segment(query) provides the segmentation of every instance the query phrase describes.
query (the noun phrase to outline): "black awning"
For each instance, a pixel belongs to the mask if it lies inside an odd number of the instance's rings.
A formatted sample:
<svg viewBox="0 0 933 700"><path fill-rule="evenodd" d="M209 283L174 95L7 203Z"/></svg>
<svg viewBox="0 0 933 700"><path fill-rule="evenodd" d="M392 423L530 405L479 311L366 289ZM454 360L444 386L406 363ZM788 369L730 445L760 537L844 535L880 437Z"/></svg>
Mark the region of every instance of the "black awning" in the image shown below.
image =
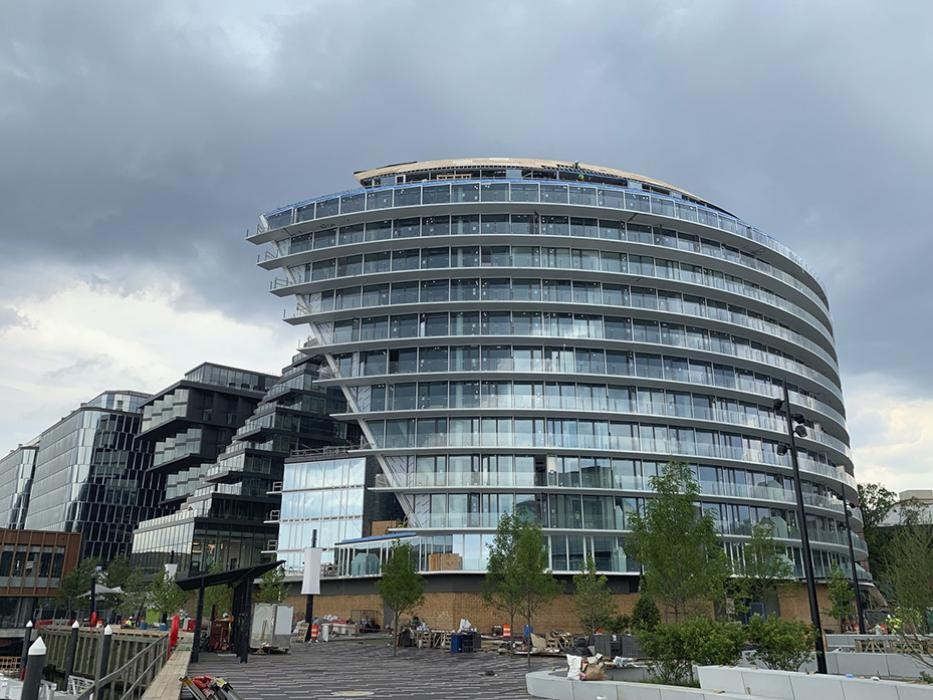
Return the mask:
<svg viewBox="0 0 933 700"><path fill-rule="evenodd" d="M262 564L213 573L205 573L174 581L183 590L197 590L202 587L208 587L225 584L231 586L235 586L245 579L252 580L285 563L284 559Z"/></svg>

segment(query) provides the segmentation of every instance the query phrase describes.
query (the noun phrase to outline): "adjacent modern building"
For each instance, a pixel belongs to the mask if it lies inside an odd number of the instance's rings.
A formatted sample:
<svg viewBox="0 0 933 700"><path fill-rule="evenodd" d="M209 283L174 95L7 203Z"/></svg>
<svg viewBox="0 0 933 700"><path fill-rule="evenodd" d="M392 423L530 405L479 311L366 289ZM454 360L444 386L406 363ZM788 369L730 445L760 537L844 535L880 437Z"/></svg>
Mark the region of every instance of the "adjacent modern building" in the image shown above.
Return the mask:
<svg viewBox="0 0 933 700"><path fill-rule="evenodd" d="M207 472L232 441L237 430L243 426L276 379L273 375L210 363L203 363L186 373L182 379L152 396L143 404L140 437L153 443L152 473L161 476L165 484L159 513L139 522L132 538L132 557L135 564L150 572L160 569L163 563L177 563L181 572L190 569L193 555L199 562L202 540L195 537L195 517L201 513L188 500L205 486ZM209 534L207 548L212 551L225 534L215 529Z"/></svg>
<svg viewBox="0 0 933 700"><path fill-rule="evenodd" d="M405 516L393 494L377 491L379 468L377 461L372 456L352 455L344 448L325 448L317 450L302 450L285 460L282 480L276 483L276 493L281 495L281 509L272 512L272 523L277 529L275 557L285 561L286 575L297 576L303 572L305 547L313 545L323 548L322 560L325 576L338 576L338 556L346 557L358 554L344 547L337 547L338 543L371 541L374 531L377 538L392 526L398 525ZM378 561L363 554L352 563L354 575L379 573ZM346 571L351 571L351 562L341 564Z"/></svg>
<svg viewBox="0 0 933 700"><path fill-rule="evenodd" d="M35 441L31 444L20 445L6 456L0 459L0 528L22 529L24 528L39 442Z"/></svg>
<svg viewBox="0 0 933 700"><path fill-rule="evenodd" d="M22 629L27 621L43 617L43 612L51 615L56 606L55 597L58 593L62 576L73 570L78 563L82 537L80 531L72 533L0 528L0 637L5 638L4 629L17 639L22 639ZM0 638L0 647L7 643Z"/></svg>
<svg viewBox="0 0 933 700"><path fill-rule="evenodd" d="M615 169L561 161L487 158L408 163L355 173L359 187L266 212L249 241L267 246L259 265L278 272L271 291L297 303L289 322L310 329L313 352L326 360L318 385L342 388L348 408L341 418L358 426L366 445L351 455L374 459L380 471L376 490L394 495L405 514L400 528L420 550L422 570L430 573L483 572L486 551L501 513L516 511L538 520L547 537L554 572L579 572L587 555L621 587L635 589L640 566L623 552L630 519L651 496L650 476L671 459L691 463L702 491L703 508L714 516L731 556L738 558L755 522L768 519L801 574L799 531L784 419L773 407L786 382L794 411L804 419L807 436L798 440L803 492L818 576L827 575L832 563L849 561L849 539L842 498L855 502L856 492L831 316L825 290L809 266L788 248L721 207L674 185ZM863 539L853 535L857 561L868 558ZM853 530L862 529L858 509L852 511Z"/></svg>
<svg viewBox="0 0 933 700"><path fill-rule="evenodd" d="M150 434L158 437L154 469L169 470L166 505L172 505L172 513L140 523L133 540L133 562L151 572L165 563L177 563L181 572L198 573L216 567L227 569L257 564L274 554L278 529L275 523L281 498L275 487L282 482L284 459L294 451L319 449L326 446L346 445L348 438L358 441L356 428L329 416L346 412L346 405L339 387L316 386L321 359L300 352L278 377L206 364L188 374L183 381L164 391L144 408Z"/></svg>
<svg viewBox="0 0 933 700"><path fill-rule="evenodd" d="M107 391L84 404L41 434L37 440L31 486L28 490L28 507L24 518L19 513L17 525L32 530L81 533L80 558L93 557L105 563L116 556L128 554L133 528L139 520L157 513L163 485L161 481L148 472L152 457L150 444L137 438L141 419L140 407L150 397L146 394L130 391ZM24 455L22 465L29 462Z"/></svg>
<svg viewBox="0 0 933 700"><path fill-rule="evenodd" d="M902 491L898 495L898 500L887 513L880 526L886 527L895 527L915 523L933 525L933 489L914 489Z"/></svg>

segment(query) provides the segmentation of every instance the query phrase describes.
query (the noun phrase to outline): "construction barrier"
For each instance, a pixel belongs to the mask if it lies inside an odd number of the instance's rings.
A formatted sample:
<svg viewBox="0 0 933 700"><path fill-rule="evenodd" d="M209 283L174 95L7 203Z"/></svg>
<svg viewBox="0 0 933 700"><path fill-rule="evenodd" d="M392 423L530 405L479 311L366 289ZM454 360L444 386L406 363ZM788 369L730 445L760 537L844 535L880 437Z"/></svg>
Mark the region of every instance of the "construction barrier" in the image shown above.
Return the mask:
<svg viewBox="0 0 933 700"><path fill-rule="evenodd" d="M311 641L317 641L319 634L319 624L312 624L311 629Z"/></svg>
<svg viewBox="0 0 933 700"><path fill-rule="evenodd" d="M503 638L507 639L511 639L511 626L506 624L502 626L503 632Z"/></svg>

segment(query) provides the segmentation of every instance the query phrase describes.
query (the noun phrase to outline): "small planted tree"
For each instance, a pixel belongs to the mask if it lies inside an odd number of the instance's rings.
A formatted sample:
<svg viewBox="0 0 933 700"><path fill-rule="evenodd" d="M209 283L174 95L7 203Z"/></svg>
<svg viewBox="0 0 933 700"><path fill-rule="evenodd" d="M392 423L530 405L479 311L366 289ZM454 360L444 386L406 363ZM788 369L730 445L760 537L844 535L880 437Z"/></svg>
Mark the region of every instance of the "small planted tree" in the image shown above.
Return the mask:
<svg viewBox="0 0 933 700"><path fill-rule="evenodd" d="M516 528L515 543L515 563L521 597L520 610L528 626L532 628L534 616L537 610L560 593L561 586L549 571L548 552L541 529L536 523L519 520ZM531 661L529 652L528 659L529 668Z"/></svg>
<svg viewBox="0 0 933 700"><path fill-rule="evenodd" d="M284 579L285 575L284 568L280 566L267 572L261 576L257 598L257 602L276 604L282 601L285 594Z"/></svg>
<svg viewBox="0 0 933 700"><path fill-rule="evenodd" d="M487 604L503 613L509 620L510 629L515 630L515 618L520 609L522 598L522 589L520 581L520 573L517 569L515 560L517 527L518 521L515 515L505 513L499 520L495 537L488 550L486 573L483 588L483 598Z"/></svg>
<svg viewBox="0 0 933 700"><path fill-rule="evenodd" d="M127 581L130 576L135 570L126 556L120 555L111 560L106 569L106 585L112 588L120 587L124 588Z"/></svg>
<svg viewBox="0 0 933 700"><path fill-rule="evenodd" d="M153 608L164 618L177 612L185 604L186 596L173 579L163 570L158 572L149 587L149 601Z"/></svg>
<svg viewBox="0 0 933 700"><path fill-rule="evenodd" d="M840 632L844 628L845 622L852 615L854 608L855 593L848 579L837 565L833 565L828 583L828 594L831 605L830 614L840 622Z"/></svg>
<svg viewBox="0 0 933 700"><path fill-rule="evenodd" d="M484 597L489 604L507 615L513 630L515 617L521 614L530 627L535 613L541 606L560 592L560 585L549 572L548 552L540 527L517 514L504 514L498 523L496 535L488 553L486 578L484 584Z"/></svg>
<svg viewBox="0 0 933 700"><path fill-rule="evenodd" d="M99 560L91 558L81 560L75 568L61 577L59 588L57 592L56 600L67 608L69 618L77 610L83 611L89 609L90 599L85 594L89 592L91 585L91 578L94 574Z"/></svg>
<svg viewBox="0 0 933 700"><path fill-rule="evenodd" d="M120 614L127 618L135 618L139 616L146 606L148 598L148 592L141 572L137 569L133 569L125 579L121 585L123 592L119 603L117 609Z"/></svg>
<svg viewBox="0 0 933 700"><path fill-rule="evenodd" d="M624 542L625 553L643 565L642 590L664 606L675 621L683 620L699 599L717 602L724 599L725 587L731 568L710 515L701 512L699 505L699 487L689 466L683 463L671 462L665 466L661 474L650 479L657 496L647 499L644 515L635 515L632 519L632 533Z"/></svg>
<svg viewBox="0 0 933 700"><path fill-rule="evenodd" d="M232 611L233 595L233 589L228 585L222 584L206 588L204 594L204 608L212 622L218 614L221 615ZM209 573L218 573L224 571L223 566L219 563L215 563L209 568Z"/></svg>
<svg viewBox="0 0 933 700"><path fill-rule="evenodd" d="M808 661L814 645L814 632L811 626L801 621L782 619L774 615L766 617L754 615L747 626L749 641L756 647L752 656L771 670L798 671L801 665Z"/></svg>
<svg viewBox="0 0 933 700"><path fill-rule="evenodd" d="M423 577L418 573L416 553L411 545L395 543L391 551L389 557L382 570L382 577L377 586L385 604L392 609L394 617L393 627L394 637L393 654L397 655L399 636L399 620L402 614L411 612L423 602L424 582Z"/></svg>
<svg viewBox="0 0 933 700"><path fill-rule="evenodd" d="M734 567L737 577L730 582L737 609L747 613L750 602L758 601L763 602L771 594L776 594L782 586L792 579L794 572L793 565L787 555L784 547L776 542L773 535L773 524L769 521L763 520L756 523L753 527L750 539L744 544L742 561L735 563Z"/></svg>
<svg viewBox="0 0 933 700"><path fill-rule="evenodd" d="M661 622L660 612L651 598L643 592L633 608L632 625L635 630L641 630L650 631L655 629Z"/></svg>
<svg viewBox="0 0 933 700"><path fill-rule="evenodd" d="M886 573L888 586L897 605L895 631L900 637L908 654L916 661L933 671L933 660L925 651L930 627L928 614L933 607L933 522L928 515L917 513L906 524L898 528L892 539L889 554L889 566Z"/></svg>
<svg viewBox="0 0 933 700"><path fill-rule="evenodd" d="M615 603L605 575L597 575L595 562L591 556L587 556L585 568L581 573L574 576L574 605L582 628L585 634L592 635L599 629L608 629L618 615Z"/></svg>

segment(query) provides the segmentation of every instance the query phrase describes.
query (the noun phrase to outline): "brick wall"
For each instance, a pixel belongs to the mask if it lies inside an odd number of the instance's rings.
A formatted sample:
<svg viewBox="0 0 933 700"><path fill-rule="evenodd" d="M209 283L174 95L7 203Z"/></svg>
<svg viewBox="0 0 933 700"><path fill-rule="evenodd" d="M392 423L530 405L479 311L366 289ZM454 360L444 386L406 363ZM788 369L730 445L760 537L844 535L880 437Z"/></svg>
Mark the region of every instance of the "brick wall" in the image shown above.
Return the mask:
<svg viewBox="0 0 933 700"><path fill-rule="evenodd" d="M434 629L455 629L463 616L481 631L488 632L492 626L509 622L503 613L487 606L478 591L430 591L425 594L425 602L415 611L419 617ZM325 592L315 597L314 606L315 615L333 614L343 618L357 619L360 610L371 611L380 625L384 625L382 600L375 591L375 582L371 582L370 593ZM534 621L534 628L543 631L559 629L575 632L579 631L579 623L574 608L572 595L565 592L541 608ZM802 583L787 588L780 596L781 617L810 621L806 589ZM825 629L838 629L838 623L827 614L829 603L825 585L818 585L818 595ZM635 593L615 593L614 598L620 613L631 614L639 595ZM305 596L291 595L285 601L294 606L296 619L302 618L305 608ZM517 617L515 624L515 633L520 633L525 621Z"/></svg>

